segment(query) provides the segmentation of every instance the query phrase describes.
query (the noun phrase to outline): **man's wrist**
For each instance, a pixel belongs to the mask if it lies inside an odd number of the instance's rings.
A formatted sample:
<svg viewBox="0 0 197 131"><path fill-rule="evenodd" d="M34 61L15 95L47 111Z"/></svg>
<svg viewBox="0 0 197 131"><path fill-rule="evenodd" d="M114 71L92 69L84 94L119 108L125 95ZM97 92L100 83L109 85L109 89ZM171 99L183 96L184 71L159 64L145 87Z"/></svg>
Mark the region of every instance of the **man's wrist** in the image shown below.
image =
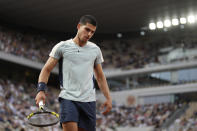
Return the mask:
<svg viewBox="0 0 197 131"><path fill-rule="evenodd" d="M107 99L108 101L112 101L111 97L108 97Z"/></svg>
<svg viewBox="0 0 197 131"><path fill-rule="evenodd" d="M47 88L47 84L43 82L39 82L37 85L37 92L43 91L46 92Z"/></svg>

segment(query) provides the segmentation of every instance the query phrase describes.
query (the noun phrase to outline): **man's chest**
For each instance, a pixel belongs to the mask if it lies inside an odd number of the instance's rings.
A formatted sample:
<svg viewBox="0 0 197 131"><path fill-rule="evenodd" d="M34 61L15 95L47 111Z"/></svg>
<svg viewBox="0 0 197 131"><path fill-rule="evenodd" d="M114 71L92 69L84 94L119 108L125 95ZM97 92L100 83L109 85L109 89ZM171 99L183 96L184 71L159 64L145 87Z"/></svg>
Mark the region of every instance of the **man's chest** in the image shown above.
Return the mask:
<svg viewBox="0 0 197 131"><path fill-rule="evenodd" d="M96 51L88 49L78 48L72 47L74 48L64 51L63 56L63 58L70 62L77 64L89 62L87 63L93 63L96 59L96 55L97 57Z"/></svg>

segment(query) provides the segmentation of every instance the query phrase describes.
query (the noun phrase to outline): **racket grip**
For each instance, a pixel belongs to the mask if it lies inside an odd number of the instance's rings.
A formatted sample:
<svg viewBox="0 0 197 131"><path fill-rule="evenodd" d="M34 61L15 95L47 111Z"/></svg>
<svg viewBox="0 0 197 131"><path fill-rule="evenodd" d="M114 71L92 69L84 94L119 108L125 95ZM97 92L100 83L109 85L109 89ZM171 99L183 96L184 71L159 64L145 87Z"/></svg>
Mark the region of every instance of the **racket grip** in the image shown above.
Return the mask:
<svg viewBox="0 0 197 131"><path fill-rule="evenodd" d="M42 99L39 103L39 107L40 109L44 107L44 104Z"/></svg>

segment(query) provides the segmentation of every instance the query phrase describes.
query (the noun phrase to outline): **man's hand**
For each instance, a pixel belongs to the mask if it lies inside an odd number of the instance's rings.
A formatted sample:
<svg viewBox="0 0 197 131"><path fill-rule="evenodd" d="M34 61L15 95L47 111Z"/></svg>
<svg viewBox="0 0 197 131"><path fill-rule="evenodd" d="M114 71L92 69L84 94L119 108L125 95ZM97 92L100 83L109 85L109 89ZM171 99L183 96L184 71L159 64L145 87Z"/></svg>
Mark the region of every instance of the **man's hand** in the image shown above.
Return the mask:
<svg viewBox="0 0 197 131"><path fill-rule="evenodd" d="M43 100L44 105L45 103L46 96L44 91L39 91L41 92L38 92L35 99L36 103L37 107L38 106L40 101Z"/></svg>
<svg viewBox="0 0 197 131"><path fill-rule="evenodd" d="M101 107L101 109L104 109L105 107L105 111L101 113L104 115L106 115L109 111L110 113L110 111L112 108L112 101L111 100L107 100Z"/></svg>

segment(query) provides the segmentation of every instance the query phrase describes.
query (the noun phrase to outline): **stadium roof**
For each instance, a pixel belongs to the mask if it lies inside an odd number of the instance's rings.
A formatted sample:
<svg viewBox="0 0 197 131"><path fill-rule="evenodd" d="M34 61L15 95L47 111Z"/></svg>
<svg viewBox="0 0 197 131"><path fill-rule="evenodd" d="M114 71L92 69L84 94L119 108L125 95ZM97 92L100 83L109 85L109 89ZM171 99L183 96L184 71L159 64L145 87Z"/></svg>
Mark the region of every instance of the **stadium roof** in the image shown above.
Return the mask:
<svg viewBox="0 0 197 131"><path fill-rule="evenodd" d="M197 4L197 0L0 0L0 21L15 25L19 25L41 29L52 31L65 32L71 33L75 32L76 27L79 17L85 14L90 14L94 15L97 19L99 24L98 33L107 33L130 32L137 31L144 27L148 25L151 20L158 20L168 16L171 17L185 15L189 13L194 12Z"/></svg>

